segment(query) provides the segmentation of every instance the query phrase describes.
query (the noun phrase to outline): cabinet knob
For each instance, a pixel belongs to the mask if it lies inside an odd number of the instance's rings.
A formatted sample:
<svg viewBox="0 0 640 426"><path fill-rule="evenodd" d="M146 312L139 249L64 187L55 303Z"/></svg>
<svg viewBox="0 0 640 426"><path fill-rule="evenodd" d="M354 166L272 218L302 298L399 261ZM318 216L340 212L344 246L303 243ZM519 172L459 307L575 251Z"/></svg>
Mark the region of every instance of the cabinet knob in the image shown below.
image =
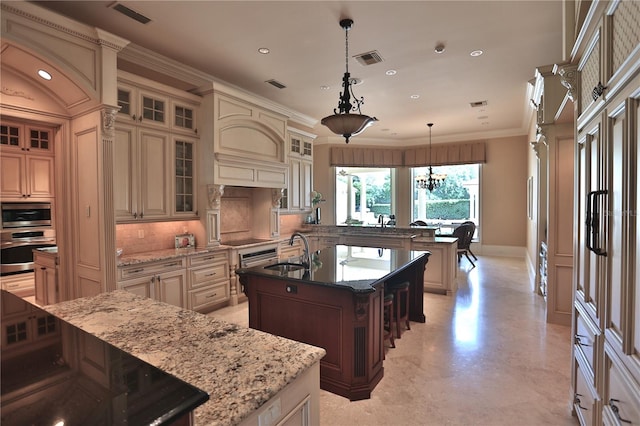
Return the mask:
<svg viewBox="0 0 640 426"><path fill-rule="evenodd" d="M137 212L134 212L133 215L134 219L137 218Z"/></svg>
<svg viewBox="0 0 640 426"><path fill-rule="evenodd" d="M137 118L135 114L134 114L131 116L134 122L135 120L136 122Z"/></svg>
<svg viewBox="0 0 640 426"><path fill-rule="evenodd" d="M142 211L139 216L140 216L140 219L142 219L144 215L144 214Z"/></svg>

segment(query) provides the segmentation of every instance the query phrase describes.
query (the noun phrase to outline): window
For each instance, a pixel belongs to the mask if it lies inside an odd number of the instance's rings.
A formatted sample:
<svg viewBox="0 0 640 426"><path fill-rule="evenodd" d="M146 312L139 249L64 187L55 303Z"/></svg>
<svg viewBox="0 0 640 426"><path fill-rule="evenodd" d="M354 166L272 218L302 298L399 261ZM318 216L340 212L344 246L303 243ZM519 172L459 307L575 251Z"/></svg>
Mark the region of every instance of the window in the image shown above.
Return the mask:
<svg viewBox="0 0 640 426"><path fill-rule="evenodd" d="M392 191L393 185L393 176L392 169L386 168L365 168L343 167L336 169L336 224L357 224L374 225L379 223L379 216L384 215L385 224L390 220L389 216L394 214Z"/></svg>
<svg viewBox="0 0 640 426"><path fill-rule="evenodd" d="M479 225L480 213L479 206L480 194L479 177L480 165L476 164L466 165L444 166L433 167L433 174L445 174L447 178L433 191L413 185L412 210L412 221L422 220L430 224L440 225L442 233L450 233L455 226L463 221L470 220ZM412 168L412 180L415 184L417 176L423 176L429 173L428 167Z"/></svg>

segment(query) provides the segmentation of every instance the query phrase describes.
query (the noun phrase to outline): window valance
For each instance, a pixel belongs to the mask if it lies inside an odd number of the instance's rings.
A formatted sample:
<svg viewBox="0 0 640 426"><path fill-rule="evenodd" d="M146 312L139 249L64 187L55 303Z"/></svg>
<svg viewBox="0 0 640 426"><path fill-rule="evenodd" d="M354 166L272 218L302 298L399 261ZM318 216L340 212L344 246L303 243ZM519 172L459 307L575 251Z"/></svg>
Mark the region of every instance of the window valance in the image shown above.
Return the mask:
<svg viewBox="0 0 640 426"><path fill-rule="evenodd" d="M330 166L359 167L420 167L429 165L429 146L424 146L396 148L352 147L340 146L331 148L330 161ZM485 142L474 142L472 143L446 144L439 144L432 146L431 155L431 164L435 166L442 165L486 163Z"/></svg>
<svg viewBox="0 0 640 426"><path fill-rule="evenodd" d="M431 151L431 164L435 166L486 163L485 142L474 142L472 143L446 144L441 144L433 145ZM429 165L429 146L420 146L420 147L405 148L404 159L404 165L408 167L420 167Z"/></svg>
<svg viewBox="0 0 640 426"><path fill-rule="evenodd" d="M330 162L330 166L373 167L399 167L403 166L403 149L394 148L350 147L341 147L331 147Z"/></svg>

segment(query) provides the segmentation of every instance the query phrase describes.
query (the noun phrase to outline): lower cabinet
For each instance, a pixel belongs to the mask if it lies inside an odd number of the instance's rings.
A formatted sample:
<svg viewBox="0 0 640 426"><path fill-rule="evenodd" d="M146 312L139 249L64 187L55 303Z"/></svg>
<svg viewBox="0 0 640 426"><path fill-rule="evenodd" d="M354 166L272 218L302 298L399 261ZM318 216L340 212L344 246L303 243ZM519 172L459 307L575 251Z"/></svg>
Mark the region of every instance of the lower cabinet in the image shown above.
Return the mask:
<svg viewBox="0 0 640 426"><path fill-rule="evenodd" d="M230 299L230 286L228 254L227 249L203 254L189 256L188 261L188 295L186 308L204 313L210 311L227 304Z"/></svg>
<svg viewBox="0 0 640 426"><path fill-rule="evenodd" d="M118 288L126 290L138 295L181 307L187 307L187 288L186 263L185 259L171 259L166 261L150 262L142 264L130 265L118 268Z"/></svg>
<svg viewBox="0 0 640 426"><path fill-rule="evenodd" d="M35 300L38 304L43 306L57 303L58 299L57 264L57 254L53 253L41 252L35 249L34 254L34 272L35 294Z"/></svg>
<svg viewBox="0 0 640 426"><path fill-rule="evenodd" d="M21 274L2 276L0 279L1 288L10 292L20 297L27 297L34 296L34 272L27 272Z"/></svg>
<svg viewBox="0 0 640 426"><path fill-rule="evenodd" d="M414 241L411 246L411 250L422 251L428 251L431 253L424 275L424 291L431 292L451 294L457 291L456 273L457 273L457 242L422 242Z"/></svg>
<svg viewBox="0 0 640 426"><path fill-rule="evenodd" d="M242 426L257 425L303 426L320 424L319 392L320 368L319 361L301 374L251 415L239 424Z"/></svg>

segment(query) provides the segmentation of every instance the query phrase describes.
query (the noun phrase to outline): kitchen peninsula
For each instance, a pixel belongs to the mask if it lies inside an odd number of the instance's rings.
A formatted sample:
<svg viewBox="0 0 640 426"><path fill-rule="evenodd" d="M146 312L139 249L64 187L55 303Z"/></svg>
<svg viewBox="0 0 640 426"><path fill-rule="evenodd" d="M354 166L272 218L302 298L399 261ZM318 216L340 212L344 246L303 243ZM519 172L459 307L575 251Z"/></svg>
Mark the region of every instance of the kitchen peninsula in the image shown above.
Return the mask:
<svg viewBox="0 0 640 426"><path fill-rule="evenodd" d="M42 307L50 315L95 337L100 342L111 345L208 394L209 400L194 410L195 425L215 425L260 424L268 420L274 424L290 416L305 419L311 424L319 424L319 360L325 353L323 349L235 325L121 290ZM85 348L82 361L94 368L90 371L74 366L80 376L101 373L104 381L114 380L109 372L116 360L107 360L99 345L85 343L78 338L75 344ZM3 290L3 330L22 313L20 309L5 309L8 300ZM49 382L41 380L29 387L33 393L36 385L48 386ZM37 308L21 301L28 313ZM3 393L2 416L8 414ZM123 404L132 403L125 396L116 403ZM8 342L2 341L3 361ZM58 398L54 395L48 398L56 406ZM161 388L152 388L157 393ZM46 324L53 323L51 317Z"/></svg>
<svg viewBox="0 0 640 426"><path fill-rule="evenodd" d="M430 252L429 265L424 274L424 291L441 294L452 295L457 291L457 285L456 278L458 266L457 257L457 238L449 236L442 236L437 234L437 227L428 226L408 227L395 226L391 227L386 227L362 225L308 225L305 231L314 250L320 249L340 244L345 245L388 248Z"/></svg>
<svg viewBox="0 0 640 426"><path fill-rule="evenodd" d="M320 361L320 388L353 400L366 399L383 376L384 343L382 339L384 285L410 281L409 297L410 301L409 317L412 321L425 322L423 307L423 276L430 252L339 245L314 252L311 257L309 269L284 264L240 269L236 272L239 276L249 303L249 327L325 348L326 356Z"/></svg>

